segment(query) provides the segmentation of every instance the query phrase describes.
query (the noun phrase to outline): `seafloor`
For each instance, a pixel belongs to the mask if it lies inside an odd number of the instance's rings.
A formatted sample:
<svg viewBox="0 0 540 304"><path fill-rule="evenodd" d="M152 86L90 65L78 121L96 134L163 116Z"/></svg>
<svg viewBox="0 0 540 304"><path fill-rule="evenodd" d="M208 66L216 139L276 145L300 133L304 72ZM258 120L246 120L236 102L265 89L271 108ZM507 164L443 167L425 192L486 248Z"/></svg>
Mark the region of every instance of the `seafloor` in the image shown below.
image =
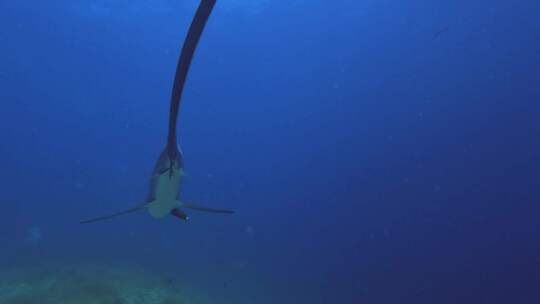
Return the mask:
<svg viewBox="0 0 540 304"><path fill-rule="evenodd" d="M193 294L188 294L189 290L174 280L154 275L143 270L135 270L131 268L114 268L103 266L78 265L67 267L43 267L45 266L22 268L18 267L0 272L0 303L11 304L118 304L189 304L208 303L207 300Z"/></svg>

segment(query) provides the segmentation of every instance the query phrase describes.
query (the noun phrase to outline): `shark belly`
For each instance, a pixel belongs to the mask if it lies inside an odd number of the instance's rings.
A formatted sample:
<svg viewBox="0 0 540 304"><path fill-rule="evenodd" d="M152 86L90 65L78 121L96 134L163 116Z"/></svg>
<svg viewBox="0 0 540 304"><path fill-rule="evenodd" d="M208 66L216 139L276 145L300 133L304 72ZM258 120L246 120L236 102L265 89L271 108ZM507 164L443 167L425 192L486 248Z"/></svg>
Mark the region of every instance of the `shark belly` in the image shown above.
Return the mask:
<svg viewBox="0 0 540 304"><path fill-rule="evenodd" d="M148 203L148 210L151 216L155 218L161 218L169 215L171 211L179 206L179 202L177 200L180 188L180 179L181 171L177 170L173 170L173 175L169 174L169 172L165 172L159 176L157 182L155 183L154 196L154 200Z"/></svg>

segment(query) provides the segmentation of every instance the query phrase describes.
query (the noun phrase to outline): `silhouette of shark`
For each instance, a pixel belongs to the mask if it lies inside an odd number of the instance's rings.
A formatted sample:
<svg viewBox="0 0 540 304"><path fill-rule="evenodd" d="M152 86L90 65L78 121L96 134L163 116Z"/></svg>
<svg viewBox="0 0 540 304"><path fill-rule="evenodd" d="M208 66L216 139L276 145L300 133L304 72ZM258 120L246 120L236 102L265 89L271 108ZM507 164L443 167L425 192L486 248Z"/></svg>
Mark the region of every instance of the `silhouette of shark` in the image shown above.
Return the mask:
<svg viewBox="0 0 540 304"><path fill-rule="evenodd" d="M178 112L183 91L188 71L196 48L208 19L217 0L201 0L200 4L192 21L182 49L178 63L172 92L169 116L169 122L167 146L161 154L156 163L153 171L150 183L150 192L145 202L130 209L112 214L81 221L81 223L90 223L112 218L137 211L146 209L153 218L162 218L170 214L184 220L188 219L187 214L181 208L186 208L205 212L230 214L235 212L227 209L217 209L204 207L179 201L180 188L180 184L183 173L183 163L181 150L178 146L176 133Z"/></svg>

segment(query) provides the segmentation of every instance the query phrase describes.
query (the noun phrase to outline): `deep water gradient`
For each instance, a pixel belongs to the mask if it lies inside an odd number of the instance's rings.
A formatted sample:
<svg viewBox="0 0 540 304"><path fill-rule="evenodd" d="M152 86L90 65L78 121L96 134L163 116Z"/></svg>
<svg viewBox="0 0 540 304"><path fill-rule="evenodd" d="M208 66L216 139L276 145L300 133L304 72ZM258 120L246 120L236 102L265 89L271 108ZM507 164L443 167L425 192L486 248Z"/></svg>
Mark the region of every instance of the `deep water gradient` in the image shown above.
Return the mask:
<svg viewBox="0 0 540 304"><path fill-rule="evenodd" d="M79 225L78 220L128 208L145 200L152 166L165 144L169 96L179 50L198 1L89 0L0 1L0 304L96 303L100 304L169 303L352 303L430 303L539 303L540 261L540 174L540 85L540 33L540 1L315 0L267 1L218 0L194 59L179 117L179 139L184 155L186 174L181 193L184 200L208 206L233 208L238 212L230 217L189 212L191 220L186 223L172 217L155 221L144 212L90 225Z"/></svg>

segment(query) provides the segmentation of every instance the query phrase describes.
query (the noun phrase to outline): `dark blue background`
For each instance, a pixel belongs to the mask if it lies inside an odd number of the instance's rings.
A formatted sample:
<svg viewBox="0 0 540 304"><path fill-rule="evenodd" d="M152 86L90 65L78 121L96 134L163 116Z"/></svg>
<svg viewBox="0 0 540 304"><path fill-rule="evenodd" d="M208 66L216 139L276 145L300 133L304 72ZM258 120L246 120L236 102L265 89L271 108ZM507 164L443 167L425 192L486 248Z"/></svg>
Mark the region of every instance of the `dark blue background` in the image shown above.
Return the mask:
<svg viewBox="0 0 540 304"><path fill-rule="evenodd" d="M342 0L291 1L219 0L193 62L180 112L179 135L187 172L183 199L208 206L235 208L238 214L228 217L192 213L192 221L186 224L171 217L159 222L142 213L91 225L78 225L80 219L130 207L146 198L151 167L165 145L169 96L179 49L198 1L48 1L0 1L0 185L0 255L5 263L111 263L141 265L153 271L173 274L211 295L217 301L236 303L536 303L540 302L540 224L538 220L540 191L540 76L540 2L536 1L362 1ZM39 227L44 235L37 249L24 242L30 227Z"/></svg>

